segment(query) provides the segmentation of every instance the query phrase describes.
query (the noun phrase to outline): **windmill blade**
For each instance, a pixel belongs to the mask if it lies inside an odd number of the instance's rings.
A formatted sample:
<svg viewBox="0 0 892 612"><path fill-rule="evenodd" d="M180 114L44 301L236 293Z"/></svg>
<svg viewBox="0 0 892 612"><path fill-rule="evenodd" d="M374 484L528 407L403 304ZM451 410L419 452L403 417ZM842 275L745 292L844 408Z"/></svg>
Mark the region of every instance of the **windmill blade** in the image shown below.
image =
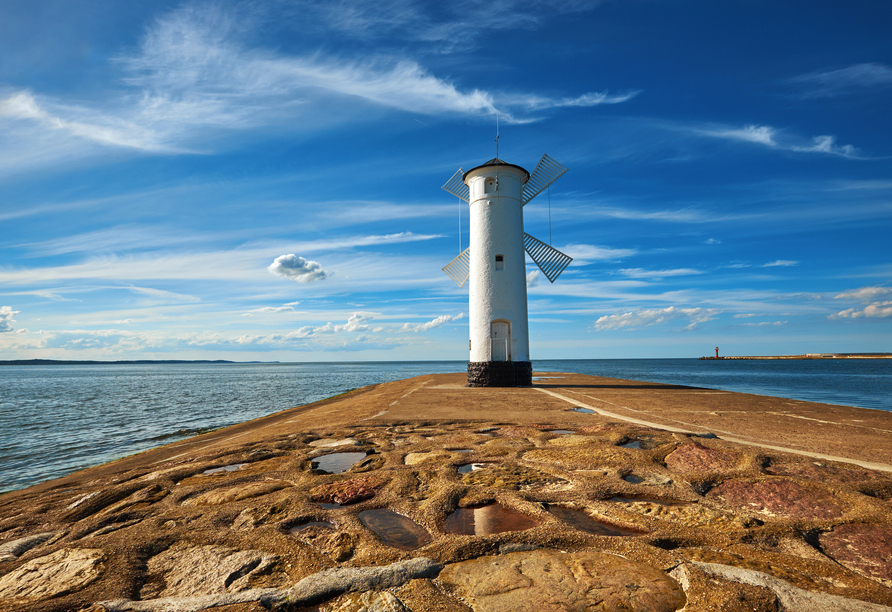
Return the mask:
<svg viewBox="0 0 892 612"><path fill-rule="evenodd" d="M547 277L552 284L569 264L572 260L572 258L547 244L525 233L524 236L524 248L546 277Z"/></svg>
<svg viewBox="0 0 892 612"><path fill-rule="evenodd" d="M464 172L461 166L457 171L441 188L456 196L462 200L469 203L469 189L468 185L464 183L463 178Z"/></svg>
<svg viewBox="0 0 892 612"><path fill-rule="evenodd" d="M470 251L470 246L463 251L446 266L441 269L460 287L462 287L469 278Z"/></svg>
<svg viewBox="0 0 892 612"><path fill-rule="evenodd" d="M545 154L544 154L528 180L525 184L522 191L522 204L525 205L569 170Z"/></svg>

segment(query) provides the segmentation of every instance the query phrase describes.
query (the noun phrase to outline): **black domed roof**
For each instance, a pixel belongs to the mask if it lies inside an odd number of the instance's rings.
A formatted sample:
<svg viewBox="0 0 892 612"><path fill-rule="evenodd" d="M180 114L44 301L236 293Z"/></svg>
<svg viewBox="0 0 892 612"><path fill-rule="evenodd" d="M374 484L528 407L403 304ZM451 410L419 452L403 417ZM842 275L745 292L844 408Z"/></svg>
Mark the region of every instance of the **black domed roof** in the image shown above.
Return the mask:
<svg viewBox="0 0 892 612"><path fill-rule="evenodd" d="M469 173L480 168L492 166L503 166L512 167L521 170L526 176L526 180L528 180L531 174L525 169L517 165L506 162L498 158L494 158L465 172L462 179L465 180Z"/></svg>

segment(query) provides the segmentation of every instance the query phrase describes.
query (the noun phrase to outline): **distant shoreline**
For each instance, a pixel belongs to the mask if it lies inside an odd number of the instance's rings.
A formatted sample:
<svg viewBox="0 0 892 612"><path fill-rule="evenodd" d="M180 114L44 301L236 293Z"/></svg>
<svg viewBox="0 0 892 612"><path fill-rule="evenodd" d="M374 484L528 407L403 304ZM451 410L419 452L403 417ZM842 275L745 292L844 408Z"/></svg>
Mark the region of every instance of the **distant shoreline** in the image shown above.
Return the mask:
<svg viewBox="0 0 892 612"><path fill-rule="evenodd" d="M785 355L773 356L706 356L698 358L701 360L801 360L824 359L892 359L892 353L824 353L820 354Z"/></svg>
<svg viewBox="0 0 892 612"><path fill-rule="evenodd" d="M44 366L67 365L135 365L158 364L234 364L243 363L248 364L271 363L280 363L276 361L266 362L255 361L237 362L226 360L125 360L111 361L89 360L59 360L37 359L29 359L27 360L4 360L0 361L0 366Z"/></svg>

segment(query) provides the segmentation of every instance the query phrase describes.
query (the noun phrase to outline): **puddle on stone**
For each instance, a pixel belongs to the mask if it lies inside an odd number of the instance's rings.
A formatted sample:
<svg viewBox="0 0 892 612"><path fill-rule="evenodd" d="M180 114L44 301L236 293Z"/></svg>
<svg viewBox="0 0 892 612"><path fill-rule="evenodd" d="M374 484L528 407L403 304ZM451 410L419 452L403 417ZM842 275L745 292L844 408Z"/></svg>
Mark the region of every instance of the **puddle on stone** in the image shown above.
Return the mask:
<svg viewBox="0 0 892 612"><path fill-rule="evenodd" d="M631 474L628 475L623 477L625 481L633 484L637 484L641 483L645 480L644 479L638 476Z"/></svg>
<svg viewBox="0 0 892 612"><path fill-rule="evenodd" d="M619 446L622 448L639 449L643 448L641 441L637 440L633 440Z"/></svg>
<svg viewBox="0 0 892 612"><path fill-rule="evenodd" d="M457 470L459 474L465 475L466 474L483 469L488 466L484 463L472 463L459 466Z"/></svg>
<svg viewBox="0 0 892 612"><path fill-rule="evenodd" d="M554 429L556 430L547 430L546 433L557 434L562 435L575 434L575 430L558 429Z"/></svg>
<svg viewBox="0 0 892 612"><path fill-rule="evenodd" d="M430 534L422 527L407 517L388 509L375 509L361 512L357 516L365 526L374 532L384 544L402 550L413 550L421 547L432 541Z"/></svg>
<svg viewBox="0 0 892 612"><path fill-rule="evenodd" d="M343 453L338 453L316 457L310 461L312 468L324 473L335 474L342 473L348 470L358 462L367 456L365 452L347 452Z"/></svg>
<svg viewBox="0 0 892 612"><path fill-rule="evenodd" d="M529 516L496 503L476 508L459 508L444 520L444 530L448 533L463 535L489 535L505 532L526 530L537 526L540 522Z"/></svg>
<svg viewBox="0 0 892 612"><path fill-rule="evenodd" d="M322 508L327 510L336 509L342 508L343 506L339 504L335 503L331 503L319 502L318 505Z"/></svg>
<svg viewBox="0 0 892 612"><path fill-rule="evenodd" d="M548 504L546 509L552 514L562 521L575 528L588 533L607 536L624 536L624 537L641 535L643 532L626 529L598 521L591 517L582 510L577 510L561 506Z"/></svg>
<svg viewBox="0 0 892 612"><path fill-rule="evenodd" d="M446 449L450 452L459 453L469 453L473 452L474 449Z"/></svg>
<svg viewBox="0 0 892 612"><path fill-rule="evenodd" d="M249 463L240 463L209 469L204 471L200 474L201 476L218 474L237 471Z"/></svg>
<svg viewBox="0 0 892 612"><path fill-rule="evenodd" d="M333 523L326 521L312 521L293 526L289 530L290 533L298 533L308 528L317 527L327 529L335 529L335 525Z"/></svg>
<svg viewBox="0 0 892 612"><path fill-rule="evenodd" d="M594 414L597 412L594 410L581 407L576 407L570 410L572 411L587 414Z"/></svg>
<svg viewBox="0 0 892 612"><path fill-rule="evenodd" d="M677 506L686 505L690 503L685 501L669 500L651 498L641 497L612 497L606 501L617 503L629 503L640 502L656 504L666 506Z"/></svg>

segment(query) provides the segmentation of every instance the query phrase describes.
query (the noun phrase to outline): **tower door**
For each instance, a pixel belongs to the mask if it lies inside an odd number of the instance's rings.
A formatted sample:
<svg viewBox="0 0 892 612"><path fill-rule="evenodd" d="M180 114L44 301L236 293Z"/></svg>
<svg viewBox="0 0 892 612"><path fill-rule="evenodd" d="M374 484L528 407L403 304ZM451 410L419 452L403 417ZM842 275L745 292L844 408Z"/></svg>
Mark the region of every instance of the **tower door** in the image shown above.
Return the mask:
<svg viewBox="0 0 892 612"><path fill-rule="evenodd" d="M510 328L508 322L500 321L495 321L491 323L491 361L510 361Z"/></svg>

